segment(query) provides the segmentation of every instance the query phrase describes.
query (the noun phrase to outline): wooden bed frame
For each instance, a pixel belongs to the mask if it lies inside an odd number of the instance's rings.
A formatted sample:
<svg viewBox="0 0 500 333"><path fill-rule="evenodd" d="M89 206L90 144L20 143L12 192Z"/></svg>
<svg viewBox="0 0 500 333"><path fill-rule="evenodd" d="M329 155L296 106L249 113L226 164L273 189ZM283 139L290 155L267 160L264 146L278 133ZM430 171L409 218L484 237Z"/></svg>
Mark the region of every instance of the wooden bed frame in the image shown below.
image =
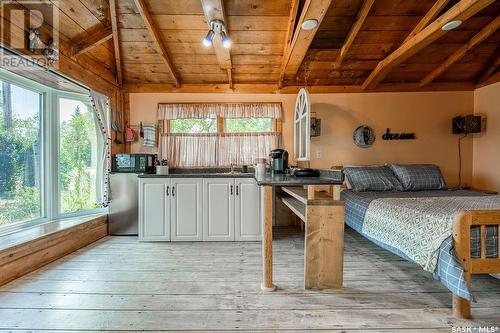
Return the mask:
<svg viewBox="0 0 500 333"><path fill-rule="evenodd" d="M497 258L486 258L486 226L497 226L500 234L500 210L473 210L471 211L462 211L456 218L453 229L453 233L454 247L457 255L462 264L467 284L470 288L472 274L483 274L500 273L500 238L498 244L498 254ZM471 305L470 301L453 294L453 315L458 318L471 319ZM476 226L480 227L481 254L479 258L471 258L471 227Z"/></svg>

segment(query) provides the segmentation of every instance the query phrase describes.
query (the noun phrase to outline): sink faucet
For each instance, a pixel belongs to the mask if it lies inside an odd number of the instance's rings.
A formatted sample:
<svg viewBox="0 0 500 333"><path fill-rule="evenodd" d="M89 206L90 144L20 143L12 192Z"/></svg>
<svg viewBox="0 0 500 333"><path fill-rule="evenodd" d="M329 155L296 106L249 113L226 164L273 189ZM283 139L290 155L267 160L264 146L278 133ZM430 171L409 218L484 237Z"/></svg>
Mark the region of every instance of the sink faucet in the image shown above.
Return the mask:
<svg viewBox="0 0 500 333"><path fill-rule="evenodd" d="M230 172L231 174L234 173L235 169L234 171L234 165L231 161L230 168L231 166L231 171Z"/></svg>

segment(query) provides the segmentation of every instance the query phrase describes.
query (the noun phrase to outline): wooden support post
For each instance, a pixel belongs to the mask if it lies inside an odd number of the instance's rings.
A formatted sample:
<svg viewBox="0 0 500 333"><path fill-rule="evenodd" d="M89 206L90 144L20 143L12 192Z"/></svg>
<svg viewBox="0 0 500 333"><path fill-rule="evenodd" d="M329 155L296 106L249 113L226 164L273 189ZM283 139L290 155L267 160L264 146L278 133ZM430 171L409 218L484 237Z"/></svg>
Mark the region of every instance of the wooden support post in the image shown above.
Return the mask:
<svg viewBox="0 0 500 333"><path fill-rule="evenodd" d="M470 212L461 212L456 218L453 227L453 238L454 246L457 256L463 267L467 285L470 289L471 281L471 275L470 240L472 220L472 216ZM454 317L462 319L471 319L471 302L454 294L452 295L452 310Z"/></svg>
<svg viewBox="0 0 500 333"><path fill-rule="evenodd" d="M471 303L470 301L458 296L454 294L452 296L452 309L453 315L455 318L462 319L470 319L472 318L471 311ZM471 281L471 273L469 272L465 272L465 276L467 285L470 289Z"/></svg>
<svg viewBox="0 0 500 333"><path fill-rule="evenodd" d="M332 199L339 202L340 198L341 185L332 185L331 188Z"/></svg>
<svg viewBox="0 0 500 333"><path fill-rule="evenodd" d="M307 205L306 218L305 255L304 283L306 289L322 289L341 288L343 284L343 265L344 243L344 203L339 201L337 205Z"/></svg>
<svg viewBox="0 0 500 333"><path fill-rule="evenodd" d="M313 185L308 185L307 188L307 196L308 200L314 200L315 198L315 193L316 187Z"/></svg>
<svg viewBox="0 0 500 333"><path fill-rule="evenodd" d="M262 251L263 259L262 257L263 269L263 282L260 288L265 291L272 291L276 290L276 286L273 283L273 271L272 267L273 263L272 244L272 229L275 209L274 196L275 189L270 186L261 186L261 203L263 208L261 213L262 229Z"/></svg>

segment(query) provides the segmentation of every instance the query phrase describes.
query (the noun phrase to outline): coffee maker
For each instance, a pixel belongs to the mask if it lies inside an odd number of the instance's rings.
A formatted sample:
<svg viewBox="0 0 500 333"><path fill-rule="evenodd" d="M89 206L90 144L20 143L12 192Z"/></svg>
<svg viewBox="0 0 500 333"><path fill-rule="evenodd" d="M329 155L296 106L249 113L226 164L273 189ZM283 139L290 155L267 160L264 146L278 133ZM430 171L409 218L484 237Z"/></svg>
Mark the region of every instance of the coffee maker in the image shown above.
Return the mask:
<svg viewBox="0 0 500 333"><path fill-rule="evenodd" d="M288 169L288 153L286 150L282 149L273 149L269 154L270 165L272 173L280 174L286 172L284 171Z"/></svg>

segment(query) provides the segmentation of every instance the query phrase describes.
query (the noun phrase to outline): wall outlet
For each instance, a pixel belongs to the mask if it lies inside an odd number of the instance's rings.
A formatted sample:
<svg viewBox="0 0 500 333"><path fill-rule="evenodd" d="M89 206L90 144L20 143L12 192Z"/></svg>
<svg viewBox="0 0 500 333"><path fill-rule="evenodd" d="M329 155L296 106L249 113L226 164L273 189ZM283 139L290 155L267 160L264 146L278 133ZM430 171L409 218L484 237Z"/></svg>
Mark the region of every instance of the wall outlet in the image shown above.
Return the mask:
<svg viewBox="0 0 500 333"><path fill-rule="evenodd" d="M321 150L317 150L316 153L316 157L317 159L321 159Z"/></svg>

